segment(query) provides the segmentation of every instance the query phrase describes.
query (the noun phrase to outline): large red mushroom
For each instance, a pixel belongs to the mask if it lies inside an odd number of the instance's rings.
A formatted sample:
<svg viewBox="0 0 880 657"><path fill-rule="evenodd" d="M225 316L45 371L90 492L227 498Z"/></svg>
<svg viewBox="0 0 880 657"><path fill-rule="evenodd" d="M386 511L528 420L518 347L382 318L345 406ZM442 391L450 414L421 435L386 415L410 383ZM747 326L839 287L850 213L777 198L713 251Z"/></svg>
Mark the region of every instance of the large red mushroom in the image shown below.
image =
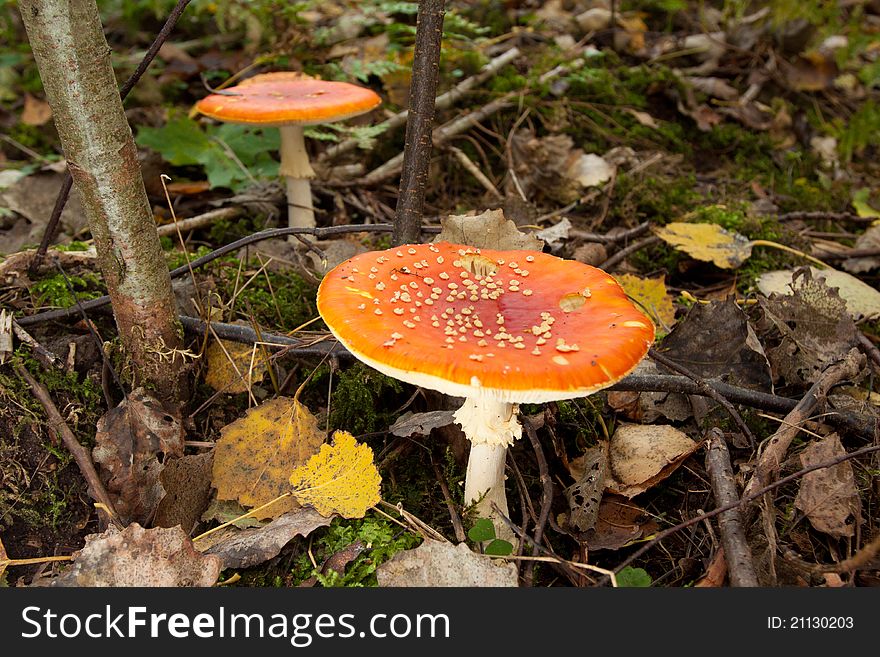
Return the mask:
<svg viewBox="0 0 880 657"><path fill-rule="evenodd" d="M331 332L353 355L384 374L409 383L464 398L464 403L454 415L471 444L465 487L465 503L475 502L478 516L493 518L498 529L503 529L492 509L492 502L507 516L504 474L506 449L523 432L517 418L518 405L583 397L611 385L631 372L645 355L654 338L654 324L628 298L616 281L602 270L534 251L497 251L441 242L436 244L406 245L384 251L359 254L326 274L318 291L317 308Z"/></svg>

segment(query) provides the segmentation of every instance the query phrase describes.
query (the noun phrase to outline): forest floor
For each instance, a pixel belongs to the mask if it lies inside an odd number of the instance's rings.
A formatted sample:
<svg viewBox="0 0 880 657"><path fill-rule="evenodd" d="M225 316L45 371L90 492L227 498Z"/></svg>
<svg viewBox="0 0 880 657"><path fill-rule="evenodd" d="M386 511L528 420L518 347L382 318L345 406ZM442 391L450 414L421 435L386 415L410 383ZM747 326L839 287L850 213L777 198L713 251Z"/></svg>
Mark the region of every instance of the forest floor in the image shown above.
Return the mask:
<svg viewBox="0 0 880 657"><path fill-rule="evenodd" d="M507 485L511 522L531 539L511 542L516 565L521 585L591 586L608 580L582 564L618 571L618 584L636 586L723 586L750 576L769 586L875 586L880 584L880 397L874 388L880 368L880 6L875 2L750 3L673 0L616 3L555 0L447 3L438 93L471 87L438 109L425 207L425 225L439 231L441 218L499 210L523 234L537 235L546 253L602 268L653 318L658 341L631 381L582 399L520 406L538 440L525 436L508 450ZM74 436L89 449L106 445L121 412L169 413L183 449L172 459L130 425L133 457L150 475L112 477L112 460L95 450L99 476L128 523L182 528L192 538L255 507L216 466L268 448L256 438L271 400L295 398L297 458L278 465L285 479L338 430L371 448L381 481L381 501L353 518L332 512L316 516L297 504L236 522L215 534L225 579L252 586L370 586L391 558L432 538L484 548L492 528L473 524L462 493L468 444L445 412L456 407L450 398L385 377L337 349L316 311L315 291L326 271L357 253L389 248L397 198L405 125L394 118L407 104L417 2L193 2L124 106L140 150L144 180L171 270L286 220L274 129L219 123L194 113L193 104L212 90L262 72L290 70L369 87L382 96L381 108L345 122L307 128L307 142L317 174L312 186L319 227L339 227L314 241L255 240L174 278L181 314L215 322L208 331L187 325L192 399L181 409L160 410L131 389L131 377L107 306L81 313L75 304L106 294L76 193L64 209L52 256L35 272L27 268L47 225L67 167L15 3L5 1L0 27L0 307L18 323L0 327L0 586L43 582L65 571L65 562L18 564L13 560L70 555L106 527L81 472L26 375L44 388ZM99 2L119 81L132 73L175 3L170 0ZM732 524L702 514L750 495ZM264 529L282 513L296 525L282 541ZM512 234L492 212L481 220L498 228L500 249ZM254 334L265 344L285 335L297 345L254 347ZM177 230L172 222L201 216L201 226ZM225 549L245 532L253 539L247 548ZM73 306L67 317L39 314Z"/></svg>

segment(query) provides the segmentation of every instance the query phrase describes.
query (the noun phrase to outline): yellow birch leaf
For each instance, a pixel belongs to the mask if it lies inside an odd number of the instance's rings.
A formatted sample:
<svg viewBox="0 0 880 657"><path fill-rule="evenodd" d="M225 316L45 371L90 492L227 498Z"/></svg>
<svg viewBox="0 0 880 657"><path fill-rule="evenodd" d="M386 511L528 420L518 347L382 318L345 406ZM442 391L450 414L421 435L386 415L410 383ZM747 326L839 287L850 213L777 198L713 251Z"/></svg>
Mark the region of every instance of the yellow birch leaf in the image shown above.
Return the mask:
<svg viewBox="0 0 880 657"><path fill-rule="evenodd" d="M318 429L317 420L306 408L293 398L278 397L248 410L245 416L225 426L215 447L212 480L219 500L235 500L246 507L258 507L289 491L289 473L303 464L316 453L324 441L324 433ZM289 496L254 514L257 519L274 518L297 507L297 502Z"/></svg>
<svg viewBox="0 0 880 657"><path fill-rule="evenodd" d="M643 310L647 312L656 325L668 331L675 323L675 310L672 297L668 293L662 276L655 278L643 278L629 274L623 274L616 277L618 282L629 297L635 301Z"/></svg>
<svg viewBox="0 0 880 657"><path fill-rule="evenodd" d="M294 495L301 504L311 504L321 515L328 516L335 513L347 518L362 518L369 508L378 504L380 497L380 475L373 461L373 453L369 446L358 443L350 433L338 430L333 436L333 445L323 445L319 453L311 458L307 464L293 471L289 479Z"/></svg>
<svg viewBox="0 0 880 657"><path fill-rule="evenodd" d="M712 262L719 267L727 269L738 267L751 256L753 243L743 236L714 224L673 222L654 230L655 234L669 244L683 251L697 260Z"/></svg>
<svg viewBox="0 0 880 657"><path fill-rule="evenodd" d="M233 394L244 392L249 389L249 385L261 381L267 372L266 363L259 351L253 356L254 346L225 340L211 342L206 351L206 355L208 367L204 382L215 390Z"/></svg>

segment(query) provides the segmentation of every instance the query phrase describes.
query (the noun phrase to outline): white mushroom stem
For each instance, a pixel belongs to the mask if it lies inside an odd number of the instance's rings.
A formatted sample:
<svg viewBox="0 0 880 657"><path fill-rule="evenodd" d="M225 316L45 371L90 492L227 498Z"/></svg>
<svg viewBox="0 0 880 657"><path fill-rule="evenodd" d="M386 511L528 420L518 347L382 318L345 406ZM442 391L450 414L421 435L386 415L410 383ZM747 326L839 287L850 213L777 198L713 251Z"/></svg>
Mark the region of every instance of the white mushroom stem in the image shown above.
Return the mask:
<svg viewBox="0 0 880 657"><path fill-rule="evenodd" d="M311 228L316 226L311 193L310 180L315 174L309 162L308 154L305 147L303 126L299 125L280 126L281 144L280 155L281 159L279 173L287 179L288 222L290 227L302 227Z"/></svg>
<svg viewBox="0 0 880 657"><path fill-rule="evenodd" d="M507 447L522 435L522 428L517 419L517 405L489 399L475 398L466 398L464 404L454 414L455 421L461 425L465 435L471 442L471 447L465 483L465 505L476 502L475 509L478 517L492 519L498 538L513 539L513 533L492 508L493 501L504 516L509 517L504 481L504 473Z"/></svg>

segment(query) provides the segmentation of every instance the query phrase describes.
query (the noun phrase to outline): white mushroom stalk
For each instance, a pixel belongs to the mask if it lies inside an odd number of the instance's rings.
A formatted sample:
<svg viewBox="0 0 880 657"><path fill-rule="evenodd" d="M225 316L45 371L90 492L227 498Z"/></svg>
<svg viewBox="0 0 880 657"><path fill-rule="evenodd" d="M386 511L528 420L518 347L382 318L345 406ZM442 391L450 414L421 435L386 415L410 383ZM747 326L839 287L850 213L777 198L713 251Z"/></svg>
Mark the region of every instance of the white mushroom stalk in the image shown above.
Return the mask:
<svg viewBox="0 0 880 657"><path fill-rule="evenodd" d="M279 174L286 178L288 214L288 225L292 228L314 228L316 224L312 198L310 180L315 177L315 173L310 164L304 140L304 129L302 125L286 125L280 127L281 145Z"/></svg>
<svg viewBox="0 0 880 657"><path fill-rule="evenodd" d="M477 517L491 518L496 526L496 535L504 538L513 534L500 519L493 507L493 503L505 517L509 517L504 476L507 448L522 435L522 428L517 419L518 406L512 403L476 398L466 398L463 404L454 415L455 421L460 424L465 435L472 442L466 473L464 497L466 506L473 504Z"/></svg>

